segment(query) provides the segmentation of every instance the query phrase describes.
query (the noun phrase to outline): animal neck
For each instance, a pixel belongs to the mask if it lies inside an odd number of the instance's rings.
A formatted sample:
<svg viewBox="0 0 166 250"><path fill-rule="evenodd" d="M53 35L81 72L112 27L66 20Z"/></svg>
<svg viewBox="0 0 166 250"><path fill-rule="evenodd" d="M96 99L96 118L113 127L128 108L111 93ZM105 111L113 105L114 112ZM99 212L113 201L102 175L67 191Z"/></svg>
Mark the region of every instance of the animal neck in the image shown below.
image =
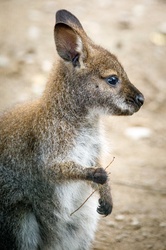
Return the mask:
<svg viewBox="0 0 166 250"><path fill-rule="evenodd" d="M49 117L57 120L66 122L76 127L82 127L82 124L89 124L98 123L99 117L96 115L91 115L89 111L84 103L79 102L79 98L75 93L75 84L78 84L79 79L75 78L74 74L68 66L65 66L64 62L60 61L56 66L52 72L43 95L43 101L46 106L46 110L50 111Z"/></svg>

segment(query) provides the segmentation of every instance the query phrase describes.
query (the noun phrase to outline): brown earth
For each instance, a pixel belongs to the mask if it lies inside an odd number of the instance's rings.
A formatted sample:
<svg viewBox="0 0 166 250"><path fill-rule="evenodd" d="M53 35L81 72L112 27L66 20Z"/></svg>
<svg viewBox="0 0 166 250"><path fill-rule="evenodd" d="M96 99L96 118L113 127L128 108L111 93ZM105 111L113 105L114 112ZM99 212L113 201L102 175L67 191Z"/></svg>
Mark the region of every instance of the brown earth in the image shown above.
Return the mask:
<svg viewBox="0 0 166 250"><path fill-rule="evenodd" d="M100 0L83 1L83 0L60 1L42 0L38 1L26 0L0 0L0 109L2 110L14 104L37 96L42 92L53 61L56 56L53 37L54 13L59 9L64 8L69 10L79 17L85 29L92 39L117 55L124 66L131 81L144 93L146 101L142 109L132 117L111 117L102 119L106 129L106 135L111 141L111 152L103 154L103 166L107 165L115 155L115 159L110 168L112 192L114 200L114 209L112 215L101 219L94 246L94 250L136 250L145 249L162 250L166 249L166 128L166 38L166 0L128 0L124 1Z"/></svg>

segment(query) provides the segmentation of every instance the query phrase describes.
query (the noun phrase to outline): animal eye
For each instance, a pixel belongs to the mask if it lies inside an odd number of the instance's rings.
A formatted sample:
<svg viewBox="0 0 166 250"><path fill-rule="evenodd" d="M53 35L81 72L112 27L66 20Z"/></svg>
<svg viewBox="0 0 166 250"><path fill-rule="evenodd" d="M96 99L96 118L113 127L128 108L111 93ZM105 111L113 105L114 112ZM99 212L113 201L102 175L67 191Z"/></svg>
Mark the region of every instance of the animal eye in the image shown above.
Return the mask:
<svg viewBox="0 0 166 250"><path fill-rule="evenodd" d="M119 79L116 75L112 75L106 78L105 79L108 84L114 86L118 83L119 83Z"/></svg>

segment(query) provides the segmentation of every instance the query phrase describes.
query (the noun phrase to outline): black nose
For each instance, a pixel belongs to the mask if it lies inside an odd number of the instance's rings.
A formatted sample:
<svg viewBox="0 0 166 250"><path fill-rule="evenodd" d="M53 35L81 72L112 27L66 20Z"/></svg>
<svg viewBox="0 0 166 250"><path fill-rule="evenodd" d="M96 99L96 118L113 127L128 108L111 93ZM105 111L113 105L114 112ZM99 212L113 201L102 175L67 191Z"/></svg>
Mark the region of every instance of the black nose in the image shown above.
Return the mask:
<svg viewBox="0 0 166 250"><path fill-rule="evenodd" d="M137 105L142 106L144 102L144 96L142 94L138 94L135 99L135 100L137 104Z"/></svg>

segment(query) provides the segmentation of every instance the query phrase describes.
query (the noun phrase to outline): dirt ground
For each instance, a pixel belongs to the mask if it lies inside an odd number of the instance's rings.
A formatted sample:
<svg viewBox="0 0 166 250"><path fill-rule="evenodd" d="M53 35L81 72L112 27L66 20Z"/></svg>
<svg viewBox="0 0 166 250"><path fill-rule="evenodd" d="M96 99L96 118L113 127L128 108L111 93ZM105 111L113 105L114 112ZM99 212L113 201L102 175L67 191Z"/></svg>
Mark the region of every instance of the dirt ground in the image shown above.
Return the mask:
<svg viewBox="0 0 166 250"><path fill-rule="evenodd" d="M0 111L4 110L15 103L36 97L42 92L53 61L57 59L53 37L54 14L58 9L65 8L74 13L81 21L86 31L93 40L116 54L124 66L130 79L144 94L146 101L142 109L132 117L103 117L102 121L106 130L105 134L110 143L110 152L103 152L102 161L105 167L115 155L115 161L110 165L112 194L114 199L114 209L112 215L101 219L96 236L96 239L93 250L146 250L150 249L157 250L166 250L166 80L166 0L127 0L123 1L117 0L93 0L89 1L77 0L46 0L0 0Z"/></svg>

